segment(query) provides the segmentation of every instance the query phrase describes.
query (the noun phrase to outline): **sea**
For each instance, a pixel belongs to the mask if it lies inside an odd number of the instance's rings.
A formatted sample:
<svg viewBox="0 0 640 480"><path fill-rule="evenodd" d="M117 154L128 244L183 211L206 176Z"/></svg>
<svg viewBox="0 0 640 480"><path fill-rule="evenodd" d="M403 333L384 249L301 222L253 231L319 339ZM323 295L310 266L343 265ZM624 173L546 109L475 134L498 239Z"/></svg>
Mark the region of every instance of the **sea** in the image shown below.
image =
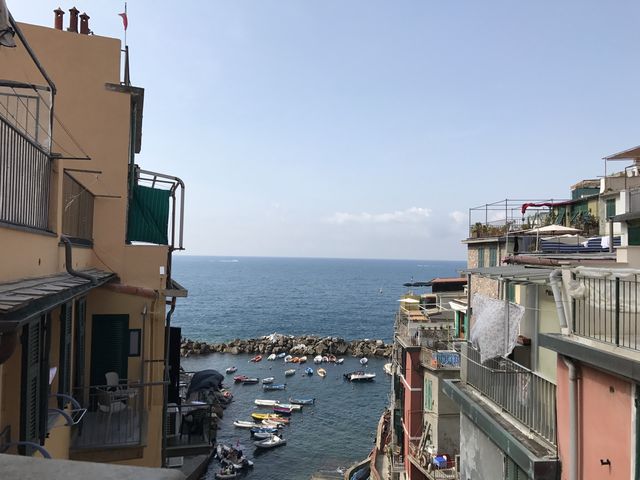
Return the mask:
<svg viewBox="0 0 640 480"><path fill-rule="evenodd" d="M409 290L404 283L457 275L466 263L448 261L186 256L174 256L173 277L189 291L188 299L180 298L171 324L182 328L182 337L214 343L259 337L272 334L332 336L347 339L380 339L387 343L392 342L394 317L400 296ZM184 358L181 364L188 372L212 368L223 373L228 366L238 366L238 373L261 378L276 377L276 383L287 383L286 391L264 393L259 385L234 384L230 374L226 383L234 394L234 400L225 411L218 432L218 441L239 446L256 465L238 478L272 480L305 480L320 472L335 476L352 464L366 457L373 447L378 420L389 402L390 379L383 371L384 359L371 358L365 370L377 374L374 382L352 383L343 380L343 374L361 368L359 359L347 357L343 365L321 365L328 371L325 378L319 377L312 362L297 368L296 374L285 379L284 371L292 366L281 361L251 363L249 355L212 354L207 356ZM233 420L250 420L251 413L260 409L253 404L256 397L287 401L289 397L314 397L317 403L292 414L290 425L283 430L288 445L264 452L255 449L249 431L233 427ZM219 468L214 460L205 476L205 480L214 479ZM303 374L307 365L315 369L312 376Z"/></svg>

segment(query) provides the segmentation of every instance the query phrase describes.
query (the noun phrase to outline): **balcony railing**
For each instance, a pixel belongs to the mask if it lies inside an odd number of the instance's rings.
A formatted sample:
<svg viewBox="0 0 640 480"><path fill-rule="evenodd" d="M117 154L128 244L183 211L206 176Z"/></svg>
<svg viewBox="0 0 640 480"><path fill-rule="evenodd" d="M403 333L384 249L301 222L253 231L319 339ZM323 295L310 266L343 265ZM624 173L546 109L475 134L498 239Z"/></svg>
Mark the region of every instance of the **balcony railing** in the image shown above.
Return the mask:
<svg viewBox="0 0 640 480"><path fill-rule="evenodd" d="M611 278L596 278L579 276L575 279L580 283L574 295L573 322L573 332L577 335L636 350L640 350L640 310L638 306L640 285L636 274L631 279Z"/></svg>
<svg viewBox="0 0 640 480"><path fill-rule="evenodd" d="M469 345L467 349L467 383L475 388L532 431L552 444L556 445L556 386L552 383L518 364L505 358L493 359L482 364L480 360L480 352Z"/></svg>
<svg viewBox="0 0 640 480"><path fill-rule="evenodd" d="M117 387L104 385L100 386L93 386L76 390L74 396L87 411L82 422L73 428L72 447L76 449L135 446L141 444L143 440L143 429L146 424L145 396L149 394L152 386L147 384L125 385Z"/></svg>
<svg viewBox="0 0 640 480"><path fill-rule="evenodd" d="M428 452L425 448L421 446L419 441L409 441L409 455L412 460L421 470L426 477L430 480L458 480L459 476L457 470L455 459L448 454L434 455Z"/></svg>
<svg viewBox="0 0 640 480"><path fill-rule="evenodd" d="M0 222L43 230L48 230L49 198L51 167L50 158L44 150L0 115Z"/></svg>
<svg viewBox="0 0 640 480"><path fill-rule="evenodd" d="M66 172L63 179L63 233L72 238L88 242L92 242L93 233L94 196Z"/></svg>

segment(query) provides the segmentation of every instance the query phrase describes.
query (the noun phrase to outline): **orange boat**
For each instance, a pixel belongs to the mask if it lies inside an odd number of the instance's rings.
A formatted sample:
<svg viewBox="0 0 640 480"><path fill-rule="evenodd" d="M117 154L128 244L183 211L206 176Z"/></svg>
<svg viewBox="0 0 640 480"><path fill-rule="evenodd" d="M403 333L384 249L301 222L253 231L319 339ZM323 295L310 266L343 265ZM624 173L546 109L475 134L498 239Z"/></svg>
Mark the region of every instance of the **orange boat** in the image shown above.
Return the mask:
<svg viewBox="0 0 640 480"><path fill-rule="evenodd" d="M262 356L260 355L258 355L254 357L249 361L252 362L260 362L262 360Z"/></svg>
<svg viewBox="0 0 640 480"><path fill-rule="evenodd" d="M294 357L291 359L291 363L300 363L300 358L298 357Z"/></svg>

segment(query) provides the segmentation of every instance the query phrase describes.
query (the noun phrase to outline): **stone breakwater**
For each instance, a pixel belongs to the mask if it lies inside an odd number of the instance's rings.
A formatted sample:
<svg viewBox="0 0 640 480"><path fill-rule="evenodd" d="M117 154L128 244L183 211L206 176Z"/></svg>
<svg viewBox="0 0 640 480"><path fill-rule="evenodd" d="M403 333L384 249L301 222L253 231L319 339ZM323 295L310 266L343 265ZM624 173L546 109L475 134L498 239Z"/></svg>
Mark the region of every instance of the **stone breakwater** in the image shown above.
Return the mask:
<svg viewBox="0 0 640 480"><path fill-rule="evenodd" d="M349 341L339 337L321 337L309 335L303 336L292 336L275 334L251 339L236 339L227 343L212 344L183 338L181 345L181 356L186 357L193 355L204 355L212 353L229 353L235 355L244 353L265 355L285 353L297 356L333 355L340 356L348 355L360 357L366 356L379 357L391 357L392 344L385 344L383 340L362 339Z"/></svg>

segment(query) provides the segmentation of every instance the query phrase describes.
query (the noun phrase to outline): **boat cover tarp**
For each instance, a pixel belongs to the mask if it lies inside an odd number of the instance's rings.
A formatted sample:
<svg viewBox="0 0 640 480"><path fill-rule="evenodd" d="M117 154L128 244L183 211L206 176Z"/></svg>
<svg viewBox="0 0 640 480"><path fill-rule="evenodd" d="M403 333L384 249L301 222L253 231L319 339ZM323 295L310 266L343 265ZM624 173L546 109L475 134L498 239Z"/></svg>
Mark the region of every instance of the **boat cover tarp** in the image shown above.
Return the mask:
<svg viewBox="0 0 640 480"><path fill-rule="evenodd" d="M187 399L191 393L195 392L213 390L220 390L224 376L216 370L209 369L207 370L199 371L194 374L190 382L187 394Z"/></svg>

